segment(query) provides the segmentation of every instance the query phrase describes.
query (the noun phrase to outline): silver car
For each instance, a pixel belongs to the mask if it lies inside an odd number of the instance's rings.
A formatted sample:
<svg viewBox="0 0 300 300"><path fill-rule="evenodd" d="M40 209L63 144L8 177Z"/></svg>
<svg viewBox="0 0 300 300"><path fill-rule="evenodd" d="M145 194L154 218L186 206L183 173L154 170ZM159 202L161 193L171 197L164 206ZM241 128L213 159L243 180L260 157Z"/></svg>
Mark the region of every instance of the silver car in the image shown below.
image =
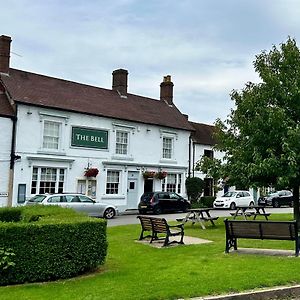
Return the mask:
<svg viewBox="0 0 300 300"><path fill-rule="evenodd" d="M26 205L40 204L45 205L57 205L62 207L71 208L77 211L86 213L90 216L95 217L100 217L108 219L112 218L116 215L118 215L118 210L116 206L109 204L101 202L96 202L91 198L87 196L80 194L73 193L75 194L42 194L36 195L27 201L26 200Z"/></svg>

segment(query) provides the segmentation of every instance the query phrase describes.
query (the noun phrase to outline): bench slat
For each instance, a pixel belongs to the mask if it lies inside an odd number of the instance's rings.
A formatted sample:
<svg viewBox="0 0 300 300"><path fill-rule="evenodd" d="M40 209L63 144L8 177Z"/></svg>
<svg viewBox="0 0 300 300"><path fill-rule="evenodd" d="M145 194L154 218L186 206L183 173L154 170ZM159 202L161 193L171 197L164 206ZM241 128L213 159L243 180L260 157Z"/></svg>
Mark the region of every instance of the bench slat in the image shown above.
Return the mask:
<svg viewBox="0 0 300 300"><path fill-rule="evenodd" d="M284 240L288 240L295 241L296 250L295 255L298 256L299 252L299 246L298 227L296 221L261 221L231 220L225 219L226 233L226 247L225 251L228 252L231 247L237 248L237 238L261 239Z"/></svg>

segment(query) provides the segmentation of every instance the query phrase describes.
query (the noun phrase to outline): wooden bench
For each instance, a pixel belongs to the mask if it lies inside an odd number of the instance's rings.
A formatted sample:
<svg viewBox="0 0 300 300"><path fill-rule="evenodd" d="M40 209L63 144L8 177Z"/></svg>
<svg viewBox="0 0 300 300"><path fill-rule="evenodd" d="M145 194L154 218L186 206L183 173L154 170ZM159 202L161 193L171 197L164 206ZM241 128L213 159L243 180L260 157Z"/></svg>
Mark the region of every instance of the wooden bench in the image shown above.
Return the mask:
<svg viewBox="0 0 300 300"><path fill-rule="evenodd" d="M184 244L183 240L184 234L184 224L170 225L167 222L164 218L159 218L144 216L138 216L136 217L140 219L142 229L139 240L141 240L147 237L151 237L150 243L151 243L155 240L164 240L164 242L163 246L166 246L171 244L174 243ZM181 236L180 242L176 241L171 241L171 243L169 237L173 237L171 236ZM144 236L144 231L151 231L151 235ZM164 237L159 237L159 234L164 234Z"/></svg>
<svg viewBox="0 0 300 300"><path fill-rule="evenodd" d="M152 217L144 216L137 216L137 217L140 221L142 229L139 240L146 239L144 238L152 237L152 222L151 221ZM144 232L146 231L151 233L145 236L144 237Z"/></svg>
<svg viewBox="0 0 300 300"><path fill-rule="evenodd" d="M226 219L225 221L224 219L226 231L226 242L225 251L227 254L232 247L237 250L237 238L253 239L257 239L284 240L288 240L295 241L295 256L299 256L299 245L298 226L296 221L267 221L263 220L261 221L255 220L251 221L243 220L230 220Z"/></svg>

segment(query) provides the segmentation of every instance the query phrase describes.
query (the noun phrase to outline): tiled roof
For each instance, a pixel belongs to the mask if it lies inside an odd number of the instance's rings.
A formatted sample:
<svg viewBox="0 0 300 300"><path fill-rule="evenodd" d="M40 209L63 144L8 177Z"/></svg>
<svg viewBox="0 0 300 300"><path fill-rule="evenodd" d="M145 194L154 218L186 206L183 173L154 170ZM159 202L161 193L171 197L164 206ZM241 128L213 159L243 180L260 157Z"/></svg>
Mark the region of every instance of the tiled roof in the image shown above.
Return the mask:
<svg viewBox="0 0 300 300"><path fill-rule="evenodd" d="M157 125L186 130L194 130L187 120L173 104L172 108L163 101L148 98L128 93L127 98L123 98L115 91L91 86L55 78L14 69L10 69L9 76L2 76L2 80L14 101L21 103L44 107L53 108L118 119Z"/></svg>
<svg viewBox="0 0 300 300"><path fill-rule="evenodd" d="M192 138L194 142L198 144L209 145L215 145L216 142L214 136L213 138L213 133L215 128L213 125L209 125L200 123L190 122L190 124L194 127L195 131L192 134Z"/></svg>
<svg viewBox="0 0 300 300"><path fill-rule="evenodd" d="M8 100L5 94L0 91L0 116L3 117L9 117L9 118L14 116L15 115L13 109Z"/></svg>

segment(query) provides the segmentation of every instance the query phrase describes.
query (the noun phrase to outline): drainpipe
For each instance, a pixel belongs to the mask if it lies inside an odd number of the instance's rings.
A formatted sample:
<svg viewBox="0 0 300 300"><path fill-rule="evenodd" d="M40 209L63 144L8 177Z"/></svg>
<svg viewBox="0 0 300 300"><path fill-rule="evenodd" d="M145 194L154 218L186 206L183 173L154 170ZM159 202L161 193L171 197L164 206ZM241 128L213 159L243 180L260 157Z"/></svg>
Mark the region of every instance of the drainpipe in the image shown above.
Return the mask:
<svg viewBox="0 0 300 300"><path fill-rule="evenodd" d="M193 162L192 166L193 176L194 178L194 172L195 158L195 143L193 143L193 157L192 162Z"/></svg>
<svg viewBox="0 0 300 300"><path fill-rule="evenodd" d="M189 154L188 165L189 163L188 172L188 177L192 176L191 175L191 149L192 139L190 134L189 139Z"/></svg>
<svg viewBox="0 0 300 300"><path fill-rule="evenodd" d="M7 205L8 207L12 207L13 186L14 173L14 169L15 159L20 157L15 155L16 129L17 117L12 117L13 126L12 131L11 149L10 158L9 180L8 185L8 200Z"/></svg>

